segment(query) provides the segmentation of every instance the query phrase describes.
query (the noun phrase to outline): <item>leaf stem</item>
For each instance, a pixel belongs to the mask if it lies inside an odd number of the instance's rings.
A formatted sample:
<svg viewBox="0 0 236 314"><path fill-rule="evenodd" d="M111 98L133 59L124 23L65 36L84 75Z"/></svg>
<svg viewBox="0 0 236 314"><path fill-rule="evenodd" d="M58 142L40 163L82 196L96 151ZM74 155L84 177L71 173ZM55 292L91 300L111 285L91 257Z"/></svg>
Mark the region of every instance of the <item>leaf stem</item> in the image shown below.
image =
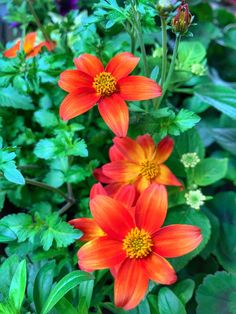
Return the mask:
<svg viewBox="0 0 236 314"><path fill-rule="evenodd" d="M167 23L165 18L161 17L162 35L162 70L161 75L160 84L162 87L165 81L167 69Z"/></svg>

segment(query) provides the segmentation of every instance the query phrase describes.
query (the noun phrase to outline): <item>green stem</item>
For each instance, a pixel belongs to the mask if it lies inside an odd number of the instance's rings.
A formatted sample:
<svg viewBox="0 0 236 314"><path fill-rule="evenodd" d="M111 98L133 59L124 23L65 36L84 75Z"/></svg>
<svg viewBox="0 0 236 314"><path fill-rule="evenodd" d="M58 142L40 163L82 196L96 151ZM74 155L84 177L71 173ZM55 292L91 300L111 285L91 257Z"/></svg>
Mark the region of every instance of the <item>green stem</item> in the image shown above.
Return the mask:
<svg viewBox="0 0 236 314"><path fill-rule="evenodd" d="M27 0L29 7L29 8L31 12L34 17L36 23L38 27L41 31L46 41L49 42L51 41L50 38L45 30L38 17L35 11L32 3L31 0Z"/></svg>
<svg viewBox="0 0 236 314"><path fill-rule="evenodd" d="M138 38L141 51L143 60L144 72L146 77L147 76L148 78L149 74L147 59L147 56L145 47L142 34L141 28L141 24L138 16L137 19L137 36Z"/></svg>
<svg viewBox="0 0 236 314"><path fill-rule="evenodd" d="M190 88L176 88L175 87L174 92L183 93L190 94L194 94L194 89Z"/></svg>
<svg viewBox="0 0 236 314"><path fill-rule="evenodd" d="M172 76L173 72L174 72L174 68L177 55L179 44L181 39L181 35L177 34L173 53L171 62L167 77L163 88L162 95L159 99L157 108L155 108L156 110L161 103L168 89Z"/></svg>
<svg viewBox="0 0 236 314"><path fill-rule="evenodd" d="M167 26L166 19L162 17L161 17L162 35L162 49L163 53L162 58L162 70L161 75L160 84L162 87L165 81L167 69Z"/></svg>

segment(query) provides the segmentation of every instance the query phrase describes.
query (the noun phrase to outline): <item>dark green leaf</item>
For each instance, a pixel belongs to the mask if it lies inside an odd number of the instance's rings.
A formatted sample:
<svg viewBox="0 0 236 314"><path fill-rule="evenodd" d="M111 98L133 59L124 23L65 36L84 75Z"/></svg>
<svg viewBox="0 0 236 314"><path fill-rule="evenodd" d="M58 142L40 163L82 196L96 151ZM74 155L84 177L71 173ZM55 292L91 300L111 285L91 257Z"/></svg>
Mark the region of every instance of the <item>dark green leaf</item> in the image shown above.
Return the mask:
<svg viewBox="0 0 236 314"><path fill-rule="evenodd" d="M16 240L17 238L14 232L7 226L1 223L0 226L0 242L8 242Z"/></svg>
<svg viewBox="0 0 236 314"><path fill-rule="evenodd" d="M186 311L183 304L182 303L175 294L176 293L172 292L169 288L163 287L165 288L161 288L158 295L158 307L160 314L186 314Z"/></svg>
<svg viewBox="0 0 236 314"><path fill-rule="evenodd" d="M232 154L236 156L236 129L232 128L215 128L212 130L212 134L217 143L223 148Z"/></svg>
<svg viewBox="0 0 236 314"><path fill-rule="evenodd" d="M173 290L173 291L183 304L185 304L192 298L195 286L195 282L193 280L189 279L185 279L185 280L179 282L174 285Z"/></svg>

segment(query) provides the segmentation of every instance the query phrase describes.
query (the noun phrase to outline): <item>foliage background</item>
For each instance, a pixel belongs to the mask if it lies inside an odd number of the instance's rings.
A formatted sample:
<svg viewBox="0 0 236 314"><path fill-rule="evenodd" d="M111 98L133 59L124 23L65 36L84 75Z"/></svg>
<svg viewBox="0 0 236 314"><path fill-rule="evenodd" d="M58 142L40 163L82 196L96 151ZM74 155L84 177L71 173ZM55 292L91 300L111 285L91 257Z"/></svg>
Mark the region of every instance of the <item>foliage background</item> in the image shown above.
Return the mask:
<svg viewBox="0 0 236 314"><path fill-rule="evenodd" d="M112 142L112 134L99 116L96 108L68 123L61 121L58 115L58 109L65 94L57 85L59 75L64 69L73 68L73 58L85 52L97 55L105 63L118 52L132 50L137 55L141 55L137 36L131 28L133 19L129 4L121 1L80 1L78 11L71 11L65 16L60 16L55 1L37 0L34 4L35 10L43 26L57 45L53 54L45 50L35 58L26 59L22 52L12 59L0 58L0 127L1 131L0 160L0 204L1 208L0 233L1 250L0 281L0 313L69 313L126 313L113 305L112 278L108 271L99 271L90 275L77 270L76 252L81 244L78 240L82 233L72 228L66 221L76 217L89 217L88 201L90 188L95 181L92 174L94 169L108 161L108 150ZM183 37L168 94L158 111L153 110L152 102L130 103L131 117L129 136L133 137L149 132L157 141L168 134L175 139L175 150L168 163L173 172L185 183L187 191L199 186L208 199L199 212L186 205L184 193L175 188L169 188L169 211L167 223L186 223L201 226L204 240L200 247L186 256L171 261L178 272L179 281L169 288L150 284L148 295L138 308L129 313L179 314L186 313L236 313L236 252L236 194L235 190L236 178L236 90L236 47L235 8L226 1L189 1L195 24L190 29L192 36ZM160 21L154 3L139 0L138 9L147 56L150 77L159 81L162 54ZM8 7L4 19L9 24L16 22L21 25L12 29L13 36L37 30L37 25L26 1L12 0L8 1L0 0L1 5ZM196 152L202 161L192 173L186 173L180 160L183 153ZM170 28L168 34L169 54L173 48L174 36ZM142 60L135 73L144 73ZM39 37L43 39L42 33L38 30ZM5 50L4 42L0 49ZM6 43L9 48L13 43Z"/></svg>

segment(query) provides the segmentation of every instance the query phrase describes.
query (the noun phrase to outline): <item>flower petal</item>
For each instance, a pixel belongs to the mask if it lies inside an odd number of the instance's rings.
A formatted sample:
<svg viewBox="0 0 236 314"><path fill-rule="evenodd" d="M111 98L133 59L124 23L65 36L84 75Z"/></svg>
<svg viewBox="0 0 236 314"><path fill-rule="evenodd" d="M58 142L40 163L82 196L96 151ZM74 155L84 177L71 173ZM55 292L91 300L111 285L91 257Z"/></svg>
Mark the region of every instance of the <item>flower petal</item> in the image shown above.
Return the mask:
<svg viewBox="0 0 236 314"><path fill-rule="evenodd" d="M113 197L119 190L122 186L124 184L120 183L114 182L116 183L112 183L105 186L105 189L109 196Z"/></svg>
<svg viewBox="0 0 236 314"><path fill-rule="evenodd" d="M125 185L121 187L114 196L114 200L115 199L119 201L123 204L128 208L132 207L136 196L136 192L134 186L132 185Z"/></svg>
<svg viewBox="0 0 236 314"><path fill-rule="evenodd" d="M96 104L100 97L101 96L98 96L94 93L83 93L73 92L75 93L71 93L66 96L61 104L59 113L61 118L65 121L69 120L77 116L82 114L90 109Z"/></svg>
<svg viewBox="0 0 236 314"><path fill-rule="evenodd" d="M184 225L178 224L180 225L170 225L162 228L155 234L154 241L154 246L153 250L158 254L164 257L171 258L181 256L186 254L192 251L201 243L202 239L201 231L198 227L189 225Z"/></svg>
<svg viewBox="0 0 236 314"><path fill-rule="evenodd" d="M103 183L111 183L114 181L106 176L105 175L103 172L102 167L100 168L98 168L94 170L93 174L95 178L99 181Z"/></svg>
<svg viewBox="0 0 236 314"><path fill-rule="evenodd" d="M141 161L145 160L145 154L141 146L134 140L128 137L122 138L117 138L117 137L113 139L113 141L115 145L125 158L137 164L143 162Z"/></svg>
<svg viewBox="0 0 236 314"><path fill-rule="evenodd" d="M96 222L107 235L112 239L118 240L122 241L123 239L134 225L134 221L128 210L124 206L122 203L107 196L99 195L90 201L90 208L93 216Z"/></svg>
<svg viewBox="0 0 236 314"><path fill-rule="evenodd" d="M148 277L146 276L141 264L140 260L130 259L126 259L119 268L115 278L114 293L115 304L117 307L121 307L125 309L125 310L129 310L137 306L141 301L144 297L148 287Z"/></svg>
<svg viewBox="0 0 236 314"><path fill-rule="evenodd" d="M101 62L96 56L89 54L81 54L79 58L76 58L75 57L74 62L78 70L84 72L90 76L94 77L93 78L98 74L104 71L104 68Z"/></svg>
<svg viewBox="0 0 236 314"><path fill-rule="evenodd" d="M78 91L81 87L84 88L90 88L91 90L93 81L92 77L83 72L76 70L67 70L63 72L62 72L60 76L60 80L58 81L58 85L64 90L68 92L73 92Z"/></svg>
<svg viewBox="0 0 236 314"><path fill-rule="evenodd" d="M69 223L75 228L80 230L84 233L82 237L81 236L80 241L89 241L94 239L105 235L105 234L102 230L97 224L94 219L90 218L78 218L76 219L70 220Z"/></svg>
<svg viewBox="0 0 236 314"><path fill-rule="evenodd" d="M106 237L101 237L88 242L83 246L79 249L78 253L79 267L83 270L88 270L104 269L109 268L121 263L126 258L126 254L122 247L122 242L116 241L109 238L105 236Z"/></svg>
<svg viewBox="0 0 236 314"><path fill-rule="evenodd" d="M159 163L157 164L161 164L167 160L171 154L173 150L174 145L174 141L169 137L167 136L158 143L157 147L155 160Z"/></svg>
<svg viewBox="0 0 236 314"><path fill-rule="evenodd" d="M36 32L31 32L26 35L25 40L23 46L24 51L27 55L33 50L37 34Z"/></svg>
<svg viewBox="0 0 236 314"><path fill-rule="evenodd" d="M111 161L114 161L126 159L123 155L115 145L112 145L110 149L109 150L109 156Z"/></svg>
<svg viewBox="0 0 236 314"><path fill-rule="evenodd" d="M134 101L141 100L146 100L154 98L161 96L162 93L161 88L154 80L141 76L129 76L119 80L117 84L119 89L120 95L124 100Z"/></svg>
<svg viewBox="0 0 236 314"><path fill-rule="evenodd" d="M135 218L137 227L142 228L147 231L151 234L155 233L161 227L164 222L167 212L168 203L167 196L167 192L165 187L154 183L148 188L143 192L141 194L137 202L135 210Z"/></svg>
<svg viewBox="0 0 236 314"><path fill-rule="evenodd" d="M143 149L145 153L146 158L150 160L152 160L152 159L154 156L156 148L155 149L155 144L152 138L149 134L144 134L146 135L138 136L136 140L140 145Z"/></svg>
<svg viewBox="0 0 236 314"><path fill-rule="evenodd" d="M116 94L112 94L111 96L103 98L99 101L98 108L101 115L103 119L108 126L114 133L117 136L121 137L125 137L127 134L129 123L129 114L127 105L121 97L120 97Z"/></svg>
<svg viewBox="0 0 236 314"><path fill-rule="evenodd" d="M172 284L177 281L177 277L175 271L171 265L167 260L160 256L154 253L153 253L146 257L147 258L141 260L142 265L148 277L152 280L158 283L168 285Z"/></svg>
<svg viewBox="0 0 236 314"><path fill-rule="evenodd" d="M104 188L101 183L96 183L98 184L94 184L91 189L90 192L90 199L92 199L98 195L107 195L107 193L105 189Z"/></svg>
<svg viewBox="0 0 236 314"><path fill-rule="evenodd" d="M151 185L151 183L149 179L143 176L139 176L135 183L134 183L136 188L139 193L143 192L143 191Z"/></svg>
<svg viewBox="0 0 236 314"><path fill-rule="evenodd" d="M160 171L159 175L155 178L155 182L158 184L169 185L174 186L178 186L182 187L183 186L181 182L178 181L178 180L170 170L168 167L163 164L158 166L160 167Z"/></svg>
<svg viewBox="0 0 236 314"><path fill-rule="evenodd" d="M17 51L20 51L20 44L21 44L20 40L18 41L17 41L15 45L5 51L3 54L5 57L10 58L16 57L17 53Z"/></svg>
<svg viewBox="0 0 236 314"><path fill-rule="evenodd" d="M116 182L121 182L125 184L127 184L135 180L138 176L140 170L140 166L134 163L126 161L127 160L119 160L121 161L116 161L109 163L105 164L102 169L104 174L111 179Z"/></svg>
<svg viewBox="0 0 236 314"><path fill-rule="evenodd" d="M128 52L124 52L119 54L118 54L110 60L110 61L107 65L105 71L110 73L114 76L117 81L120 79L129 75L137 65L140 59L141 58L136 57L132 54Z"/></svg>

